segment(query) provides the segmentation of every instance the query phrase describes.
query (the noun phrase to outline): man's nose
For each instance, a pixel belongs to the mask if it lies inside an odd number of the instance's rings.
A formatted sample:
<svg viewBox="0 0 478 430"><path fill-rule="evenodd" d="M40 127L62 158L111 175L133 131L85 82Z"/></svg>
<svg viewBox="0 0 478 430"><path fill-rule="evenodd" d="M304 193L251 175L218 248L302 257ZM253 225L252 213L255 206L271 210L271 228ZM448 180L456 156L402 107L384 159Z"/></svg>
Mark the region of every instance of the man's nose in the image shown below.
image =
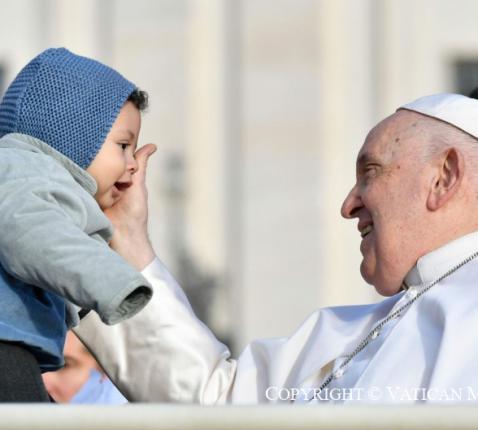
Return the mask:
<svg viewBox="0 0 478 430"><path fill-rule="evenodd" d="M351 219L357 216L358 210L363 207L363 204L357 190L357 186L354 186L349 193L345 199L342 205L341 210L341 214L344 218Z"/></svg>

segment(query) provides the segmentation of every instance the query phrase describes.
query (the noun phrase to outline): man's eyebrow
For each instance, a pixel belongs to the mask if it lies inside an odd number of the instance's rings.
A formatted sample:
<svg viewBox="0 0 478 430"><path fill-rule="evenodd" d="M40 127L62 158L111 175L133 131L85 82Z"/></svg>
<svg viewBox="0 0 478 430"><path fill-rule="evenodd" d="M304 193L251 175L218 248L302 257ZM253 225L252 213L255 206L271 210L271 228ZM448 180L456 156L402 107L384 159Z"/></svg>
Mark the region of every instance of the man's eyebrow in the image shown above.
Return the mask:
<svg viewBox="0 0 478 430"><path fill-rule="evenodd" d="M376 159L368 152L363 152L358 158L356 163L357 167L360 167L366 164L371 161L376 162Z"/></svg>

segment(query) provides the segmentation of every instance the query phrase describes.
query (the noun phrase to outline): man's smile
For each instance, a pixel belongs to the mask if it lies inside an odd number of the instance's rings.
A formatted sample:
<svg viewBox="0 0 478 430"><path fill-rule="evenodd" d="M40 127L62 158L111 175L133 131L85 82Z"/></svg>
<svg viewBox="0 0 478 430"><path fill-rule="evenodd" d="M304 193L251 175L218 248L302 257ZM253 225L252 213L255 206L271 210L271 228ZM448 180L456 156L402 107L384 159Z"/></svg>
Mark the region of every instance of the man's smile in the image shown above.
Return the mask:
<svg viewBox="0 0 478 430"><path fill-rule="evenodd" d="M366 237L373 229L373 221L367 216L368 219L360 221L359 222L357 226L357 228L362 238Z"/></svg>
<svg viewBox="0 0 478 430"><path fill-rule="evenodd" d="M373 224L370 224L364 227L365 228L360 229L360 233L362 238L366 237L373 229Z"/></svg>

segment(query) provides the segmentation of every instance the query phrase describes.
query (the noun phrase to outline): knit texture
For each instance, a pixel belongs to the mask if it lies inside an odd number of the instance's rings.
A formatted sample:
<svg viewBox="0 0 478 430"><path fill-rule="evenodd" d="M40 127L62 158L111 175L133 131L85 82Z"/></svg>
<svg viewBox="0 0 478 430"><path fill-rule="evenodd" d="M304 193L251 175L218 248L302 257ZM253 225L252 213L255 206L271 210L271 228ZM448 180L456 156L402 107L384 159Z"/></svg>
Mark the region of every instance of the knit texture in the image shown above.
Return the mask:
<svg viewBox="0 0 478 430"><path fill-rule="evenodd" d="M135 90L136 86L111 68L97 61L73 54L65 48L47 49L36 57L22 69L7 90L0 104L0 137L10 133L21 133L30 135L47 143L85 169L89 166L102 146L111 127L130 94Z"/></svg>

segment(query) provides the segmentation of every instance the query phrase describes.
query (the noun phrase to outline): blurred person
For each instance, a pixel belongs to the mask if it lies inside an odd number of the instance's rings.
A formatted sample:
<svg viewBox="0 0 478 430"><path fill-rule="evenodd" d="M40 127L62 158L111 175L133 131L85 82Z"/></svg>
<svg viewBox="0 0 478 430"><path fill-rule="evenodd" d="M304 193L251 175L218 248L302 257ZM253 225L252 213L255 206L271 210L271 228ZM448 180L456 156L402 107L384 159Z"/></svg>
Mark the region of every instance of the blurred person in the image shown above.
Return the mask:
<svg viewBox="0 0 478 430"><path fill-rule="evenodd" d="M146 258L154 253L147 239L146 189L143 181L128 189L116 209L116 236L112 247L127 258L127 254L144 257L137 267L152 284L155 294L150 304L138 315L113 327L107 327L93 314L87 316L75 330L96 356L106 371L129 400L211 404L300 403L317 404L326 402L341 403L360 401L372 402L417 403L432 401L476 401L478 397L478 347L475 340L478 334L478 192L478 100L455 94L440 94L424 97L401 107L371 130L358 154L356 166L356 182L343 202L342 217L356 219L362 256L361 275L386 299L376 304L331 307L317 310L290 337L256 340L249 344L237 359L231 358L229 352L195 316L183 292L158 258ZM141 177L145 175L144 163L140 169Z"/></svg>
<svg viewBox="0 0 478 430"><path fill-rule="evenodd" d="M64 353L65 366L57 371L44 373L43 380L47 391L54 400L58 403L93 404L123 404L128 402L115 387L105 374L94 358L80 341L72 332L67 332Z"/></svg>
<svg viewBox="0 0 478 430"><path fill-rule="evenodd" d="M79 323L79 311L95 310L106 324L113 324L130 317L144 307L151 297L151 287L143 276L108 246L112 236L112 225L103 212L120 199L125 189L131 185L141 154L153 150L151 146L135 152L141 124L140 112L147 104L147 95L114 70L92 59L76 55L64 48L46 50L31 60L19 73L6 91L0 105L0 149L2 166L0 174L0 300L2 307L0 318L0 402L32 402L49 401L39 373L62 367L65 336L67 329Z"/></svg>

